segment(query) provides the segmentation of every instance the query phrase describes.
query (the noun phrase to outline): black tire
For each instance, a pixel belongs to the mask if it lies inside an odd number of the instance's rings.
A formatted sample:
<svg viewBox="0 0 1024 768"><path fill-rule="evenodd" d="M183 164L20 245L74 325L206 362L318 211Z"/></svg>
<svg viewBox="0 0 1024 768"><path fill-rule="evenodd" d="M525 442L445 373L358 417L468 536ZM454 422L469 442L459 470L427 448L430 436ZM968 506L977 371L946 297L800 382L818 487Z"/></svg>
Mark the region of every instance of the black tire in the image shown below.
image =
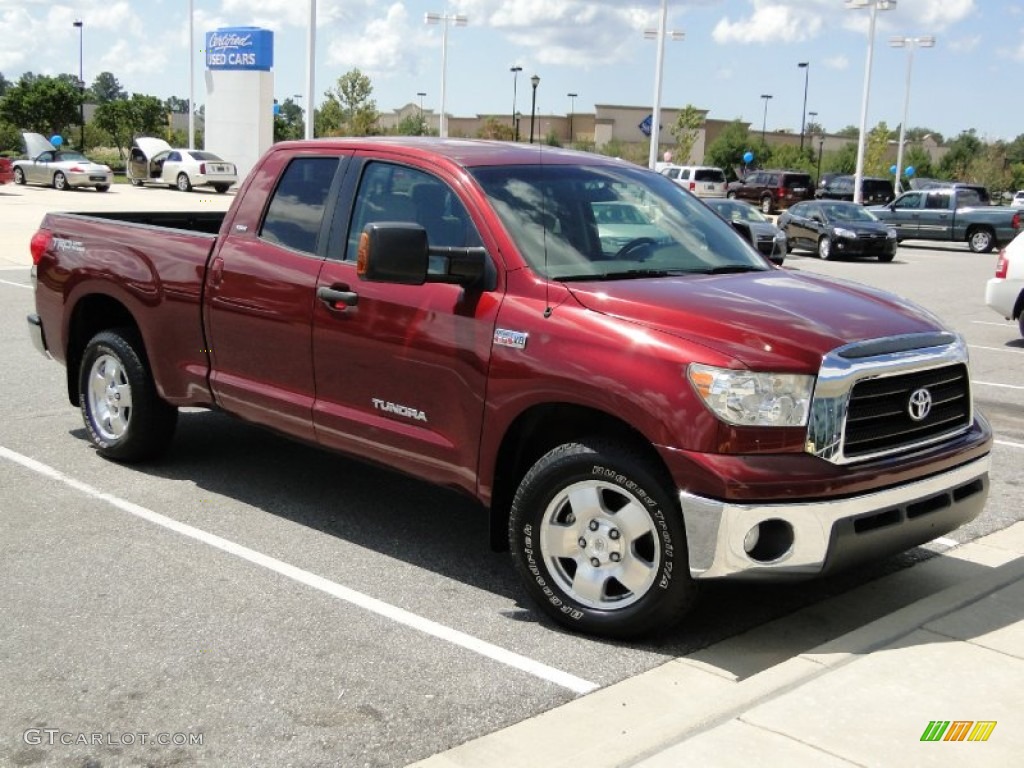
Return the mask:
<svg viewBox="0 0 1024 768"><path fill-rule="evenodd" d="M984 227L971 228L967 233L967 241L971 252L976 253L987 253L991 251L995 244L995 239L992 231Z"/></svg>
<svg viewBox="0 0 1024 768"><path fill-rule="evenodd" d="M571 630L613 638L635 637L677 624L687 613L696 598L696 586L689 574L685 533L681 512L672 492L671 483L638 454L607 440L595 438L559 446L542 457L523 478L512 504L509 535L514 562L529 594L552 619ZM584 568L589 581L575 578Z"/></svg>
<svg viewBox="0 0 1024 768"><path fill-rule="evenodd" d="M760 205L760 209L763 214L768 215L772 213L774 202L772 197L768 195L761 198Z"/></svg>
<svg viewBox="0 0 1024 768"><path fill-rule="evenodd" d="M66 177L63 173L58 171L53 175L53 187L58 190L65 191L71 189Z"/></svg>
<svg viewBox="0 0 1024 768"><path fill-rule="evenodd" d="M895 257L895 252L891 253L885 253L879 254L878 258L879 262L884 263L889 263L893 261Z"/></svg>
<svg viewBox="0 0 1024 768"><path fill-rule="evenodd" d="M729 191L726 196L728 197L726 198L733 200L737 198L737 194L733 191Z"/></svg>
<svg viewBox="0 0 1024 768"><path fill-rule="evenodd" d="M225 184L216 184L212 186L217 194L223 194L227 192L230 186Z"/></svg>
<svg viewBox="0 0 1024 768"><path fill-rule="evenodd" d="M91 339L84 350L79 371L79 401L84 423L90 439L102 456L116 461L135 462L154 458L166 450L174 434L178 411L158 395L146 361L141 340L135 331L124 328L100 332Z"/></svg>
<svg viewBox="0 0 1024 768"><path fill-rule="evenodd" d="M817 254L821 260L829 260L834 258L831 240L826 234L819 239L817 249Z"/></svg>
<svg viewBox="0 0 1024 768"><path fill-rule="evenodd" d="M26 185L26 180L24 172L21 168L14 168L14 183L18 185Z"/></svg>
<svg viewBox="0 0 1024 768"><path fill-rule="evenodd" d="M189 192L193 189L189 178L186 173L183 172L178 174L176 181L176 188L180 191L185 192Z"/></svg>
<svg viewBox="0 0 1024 768"><path fill-rule="evenodd" d="M107 184L99 184L95 186L96 192L107 192L111 186Z"/></svg>
<svg viewBox="0 0 1024 768"><path fill-rule="evenodd" d="M136 178L132 178L131 181L132 186L138 187L142 187L144 183L143 180Z"/></svg>

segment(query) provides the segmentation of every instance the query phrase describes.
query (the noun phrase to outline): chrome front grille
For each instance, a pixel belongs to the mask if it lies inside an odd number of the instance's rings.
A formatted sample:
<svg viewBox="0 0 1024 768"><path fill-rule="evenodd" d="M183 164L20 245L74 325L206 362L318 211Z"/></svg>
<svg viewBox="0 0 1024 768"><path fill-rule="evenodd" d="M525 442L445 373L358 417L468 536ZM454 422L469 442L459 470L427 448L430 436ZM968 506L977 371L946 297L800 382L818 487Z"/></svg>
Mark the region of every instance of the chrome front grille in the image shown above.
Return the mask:
<svg viewBox="0 0 1024 768"><path fill-rule="evenodd" d="M973 420L967 350L961 338L944 333L904 336L860 342L835 350L824 358L812 402L808 426L807 451L838 464L861 461L913 449L947 439L968 430Z"/></svg>

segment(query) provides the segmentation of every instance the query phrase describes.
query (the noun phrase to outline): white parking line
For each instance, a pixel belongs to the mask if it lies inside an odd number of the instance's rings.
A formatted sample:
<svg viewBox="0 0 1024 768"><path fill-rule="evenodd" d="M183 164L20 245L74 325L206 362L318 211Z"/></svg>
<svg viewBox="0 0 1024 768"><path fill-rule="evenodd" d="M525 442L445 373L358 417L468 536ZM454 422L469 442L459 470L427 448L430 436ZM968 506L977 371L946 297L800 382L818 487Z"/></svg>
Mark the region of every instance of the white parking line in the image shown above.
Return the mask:
<svg viewBox="0 0 1024 768"><path fill-rule="evenodd" d="M995 439L994 444L1013 448L1024 449L1024 443L1020 443L1011 441Z"/></svg>
<svg viewBox="0 0 1024 768"><path fill-rule="evenodd" d="M972 380L972 384L1001 388L1007 388L1019 390L1024 390L1024 386L999 383L982 381L976 380Z"/></svg>
<svg viewBox="0 0 1024 768"><path fill-rule="evenodd" d="M1024 348L1008 348L994 347L975 345L968 345L970 349L987 350L985 351L1004 352L1018 354L1024 353Z"/></svg>
<svg viewBox="0 0 1024 768"><path fill-rule="evenodd" d="M331 581L279 560L99 490L47 465L0 445L0 456L44 476L60 482L84 494L108 503L116 508L221 550L408 627L443 640L577 693L584 694L597 689L598 685L389 604Z"/></svg>
<svg viewBox="0 0 1024 768"><path fill-rule="evenodd" d="M984 321L972 320L971 323L991 326L1004 327L1010 327L1009 321L1005 322L998 322Z"/></svg>
<svg viewBox="0 0 1024 768"><path fill-rule="evenodd" d="M14 282L0 279L0 283L13 286L27 289L31 290L32 286L21 283Z"/></svg>

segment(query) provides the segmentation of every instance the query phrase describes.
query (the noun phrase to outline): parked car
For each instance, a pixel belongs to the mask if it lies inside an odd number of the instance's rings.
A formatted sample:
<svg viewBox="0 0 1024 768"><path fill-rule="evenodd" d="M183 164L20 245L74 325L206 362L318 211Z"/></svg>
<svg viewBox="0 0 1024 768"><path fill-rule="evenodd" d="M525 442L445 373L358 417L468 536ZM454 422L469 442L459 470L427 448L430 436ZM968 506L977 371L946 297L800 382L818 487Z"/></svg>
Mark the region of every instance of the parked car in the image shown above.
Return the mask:
<svg viewBox="0 0 1024 768"><path fill-rule="evenodd" d="M668 233L655 225L647 214L638 206L630 202L618 201L594 202L591 206L598 229L598 235L603 253L613 257L631 243L640 243L661 242L669 239Z"/></svg>
<svg viewBox="0 0 1024 768"><path fill-rule="evenodd" d="M778 225L786 234L792 251L798 248L815 251L823 261L845 255L856 256L876 256L880 262L892 262L897 250L897 234L895 229L880 220L871 211L856 203L844 201L809 201L795 205L779 217Z"/></svg>
<svg viewBox="0 0 1024 768"><path fill-rule="evenodd" d="M941 188L929 188L905 192L887 205L870 208L879 218L888 222L896 229L899 239L922 239L942 241L966 242L973 253L985 253L1002 244L1010 242L1021 229L1021 210L1007 206L993 206L984 204L974 189L964 185Z"/></svg>
<svg viewBox="0 0 1024 768"><path fill-rule="evenodd" d="M0 185L10 183L14 180L13 168L10 159L6 157L0 157Z"/></svg>
<svg viewBox="0 0 1024 768"><path fill-rule="evenodd" d="M861 183L862 204L870 205L886 204L895 198L895 192L892 180L876 177L863 177ZM850 201L854 201L855 175L840 175L834 177L816 190L815 197L819 199L824 199Z"/></svg>
<svg viewBox="0 0 1024 768"><path fill-rule="evenodd" d="M699 197L718 198L725 198L727 190L727 181L725 173L721 168L710 166L688 166L670 165L663 168L660 172L681 186Z"/></svg>
<svg viewBox="0 0 1024 768"><path fill-rule="evenodd" d="M727 188L727 197L744 200L757 204L762 212L767 214L786 209L796 203L813 198L814 188L813 180L809 174L798 171L780 170L760 170L748 173L743 179L730 183Z"/></svg>
<svg viewBox="0 0 1024 768"><path fill-rule="evenodd" d="M1014 195L1010 203L1010 207L1024 208L1024 190L1018 190Z"/></svg>
<svg viewBox="0 0 1024 768"><path fill-rule="evenodd" d="M743 226L736 228L745 235L749 232L751 244L774 263L781 265L784 261L788 248L787 235L756 208L747 202L725 199L706 199L704 203L727 221L734 224L738 223Z"/></svg>
<svg viewBox="0 0 1024 768"><path fill-rule="evenodd" d="M107 192L113 181L113 173L110 167L93 162L80 152L71 150L61 150L42 135L35 133L23 133L27 159L16 160L13 164L13 179L16 184L24 185L29 183L50 186L59 190L69 190L84 187L92 187L101 192Z"/></svg>
<svg viewBox="0 0 1024 768"><path fill-rule="evenodd" d="M1008 245L999 252L994 276L986 283L985 300L987 305L1005 319L1017 321L1020 333L1024 337L1024 233L1021 233Z"/></svg>
<svg viewBox="0 0 1024 768"><path fill-rule="evenodd" d="M238 179L236 166L211 152L202 150L172 148L165 140L149 137L138 137L130 151L127 175L134 186L152 183L174 187L183 192L191 191L192 187L211 186L218 193L225 193Z"/></svg>

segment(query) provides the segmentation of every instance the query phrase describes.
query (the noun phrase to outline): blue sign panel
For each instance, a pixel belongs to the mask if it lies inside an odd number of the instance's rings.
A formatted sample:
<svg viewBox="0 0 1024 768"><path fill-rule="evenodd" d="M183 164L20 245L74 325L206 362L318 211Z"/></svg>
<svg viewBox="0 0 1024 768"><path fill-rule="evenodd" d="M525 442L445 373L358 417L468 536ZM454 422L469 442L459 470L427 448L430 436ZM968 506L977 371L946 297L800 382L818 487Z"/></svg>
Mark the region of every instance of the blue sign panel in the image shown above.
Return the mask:
<svg viewBox="0 0 1024 768"><path fill-rule="evenodd" d="M653 115L648 115L645 119L638 124L638 127L645 136L650 137L652 133L653 119Z"/></svg>
<svg viewBox="0 0 1024 768"><path fill-rule="evenodd" d="M273 31L255 27L235 27L219 29L206 34L206 46L205 51L207 68L213 70L270 70L273 65Z"/></svg>

